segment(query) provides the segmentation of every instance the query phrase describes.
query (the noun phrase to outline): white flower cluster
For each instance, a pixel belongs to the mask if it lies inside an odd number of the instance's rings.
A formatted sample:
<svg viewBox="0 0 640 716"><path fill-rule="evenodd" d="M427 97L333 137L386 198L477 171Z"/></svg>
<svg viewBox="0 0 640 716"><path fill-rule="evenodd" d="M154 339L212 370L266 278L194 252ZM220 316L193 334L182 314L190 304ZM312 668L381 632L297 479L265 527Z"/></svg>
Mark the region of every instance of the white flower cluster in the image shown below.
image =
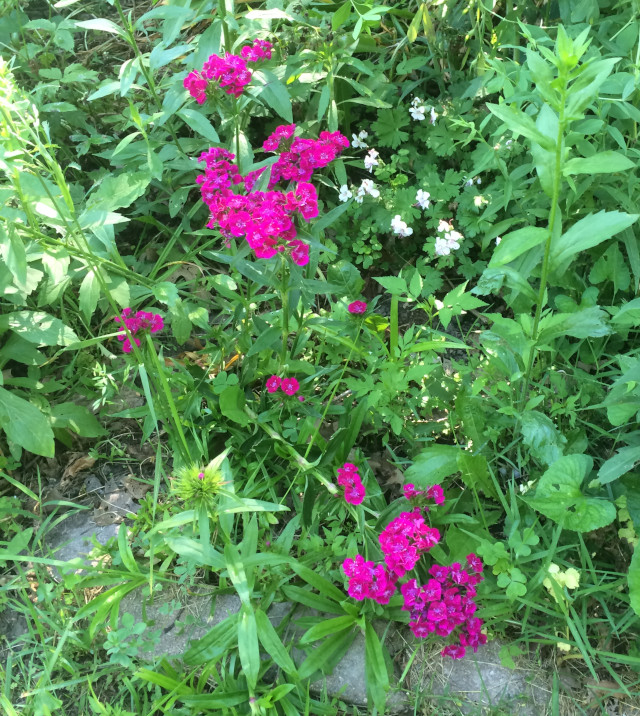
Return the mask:
<svg viewBox="0 0 640 716"><path fill-rule="evenodd" d="M465 177L465 185L466 187L470 187L475 183L479 186L482 182L481 178L478 177L474 178Z"/></svg>
<svg viewBox="0 0 640 716"><path fill-rule="evenodd" d="M363 203L363 199L367 195L377 198L381 195L373 180L365 179L357 189L352 186L351 189L346 184L341 186L340 189L338 198L341 202L345 202L354 197L354 190L355 192L355 201L358 203Z"/></svg>
<svg viewBox="0 0 640 716"><path fill-rule="evenodd" d="M351 143L351 146L356 149L361 148L363 149L368 147L368 144L364 141L369 135L364 129L357 134L353 133L352 135L353 139Z"/></svg>
<svg viewBox="0 0 640 716"><path fill-rule="evenodd" d="M437 232L445 234L436 238L435 247L435 254L438 256L444 256L449 255L452 251L460 248L460 242L464 237L458 232L454 230L452 224L443 220L440 220Z"/></svg>
<svg viewBox="0 0 640 716"><path fill-rule="evenodd" d="M404 237L409 236L413 233L413 229L407 226L406 222L402 221L401 216L397 215L391 220L391 230L397 235Z"/></svg>
<svg viewBox="0 0 640 716"><path fill-rule="evenodd" d="M420 121L425 120L426 116L427 108L422 99L415 97L412 101L409 112L413 120ZM435 125L438 116L433 106L429 108L430 118L431 125Z"/></svg>
<svg viewBox="0 0 640 716"><path fill-rule="evenodd" d="M364 164L365 168L370 172L372 172L374 166L377 166L379 163L377 159L379 153L374 149L370 149L367 155L364 159Z"/></svg>

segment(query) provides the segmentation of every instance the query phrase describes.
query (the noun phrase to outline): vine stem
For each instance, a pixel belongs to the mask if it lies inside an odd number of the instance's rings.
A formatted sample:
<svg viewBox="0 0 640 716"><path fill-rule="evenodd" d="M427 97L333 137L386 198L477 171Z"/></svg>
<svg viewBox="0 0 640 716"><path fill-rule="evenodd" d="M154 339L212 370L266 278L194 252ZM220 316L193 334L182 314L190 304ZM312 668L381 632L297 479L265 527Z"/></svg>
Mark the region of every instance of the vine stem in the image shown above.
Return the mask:
<svg viewBox="0 0 640 716"><path fill-rule="evenodd" d="M525 376L520 402L520 410L524 406L537 353L537 343L542 310L544 304L550 265L551 246L557 219L562 177L564 134L566 126L565 111L566 87L566 75L562 74L562 81L563 92L559 115L558 132L556 140L554 172L552 190L552 203L549 215L548 230L540 279L540 283L532 332L532 345L528 358Z"/></svg>

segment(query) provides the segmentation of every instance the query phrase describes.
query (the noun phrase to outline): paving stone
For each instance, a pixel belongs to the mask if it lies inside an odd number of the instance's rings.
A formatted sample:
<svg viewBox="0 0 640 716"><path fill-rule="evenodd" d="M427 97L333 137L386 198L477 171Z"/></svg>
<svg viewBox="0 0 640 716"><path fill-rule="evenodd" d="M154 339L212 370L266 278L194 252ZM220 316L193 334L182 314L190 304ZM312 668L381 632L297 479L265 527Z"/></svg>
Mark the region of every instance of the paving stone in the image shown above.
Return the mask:
<svg viewBox="0 0 640 716"><path fill-rule="evenodd" d="M119 525L115 524L100 526L94 522L91 510L84 510L67 517L52 528L46 535L46 543L53 554L54 559L62 561L69 561L80 557L87 566L96 564L97 560L92 560L87 557L94 548L91 539L94 534L97 541L104 546L110 538L117 536ZM57 579L62 579L59 570L53 566L52 570ZM76 570L79 574L84 570Z"/></svg>
<svg viewBox="0 0 640 716"><path fill-rule="evenodd" d="M456 713L469 714L480 714L489 713L489 709L502 707L509 716L541 716L546 713L550 698L550 689L542 671L523 660L516 660L516 668L512 669L502 666L499 655L503 642L497 640L479 648L477 654L471 653L459 660L435 658L429 662L429 668L425 668L424 662L417 658L412 669L412 681L424 696L444 705L448 703L457 707Z"/></svg>

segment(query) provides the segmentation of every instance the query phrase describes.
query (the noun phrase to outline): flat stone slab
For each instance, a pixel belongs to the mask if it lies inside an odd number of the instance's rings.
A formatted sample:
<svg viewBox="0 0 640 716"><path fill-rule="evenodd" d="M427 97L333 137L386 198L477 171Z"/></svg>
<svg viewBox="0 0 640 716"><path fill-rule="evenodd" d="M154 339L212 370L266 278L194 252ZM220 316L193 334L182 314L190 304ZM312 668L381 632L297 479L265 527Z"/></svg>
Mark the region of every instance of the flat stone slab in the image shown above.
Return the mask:
<svg viewBox="0 0 640 716"><path fill-rule="evenodd" d="M500 657L500 651L504 643L497 640L480 647L476 655L471 653L459 660L445 659L437 655L428 663L428 671L424 661L417 660L412 669L411 681L422 693L423 697L443 706L449 704L456 707L456 713L475 714L491 713L490 709L503 707L510 716L539 716L546 713L551 693L543 671L517 658L513 669L503 666Z"/></svg>
<svg viewBox="0 0 640 716"><path fill-rule="evenodd" d="M85 510L65 518L48 532L46 538L47 545L53 554L53 558L60 561L69 561L79 558L88 566L95 565L98 561L89 559L89 555L93 551L92 536L103 546L112 538L117 537L119 524L111 524L100 526L93 521L92 510ZM61 579L60 571L55 567L51 567L57 579Z"/></svg>

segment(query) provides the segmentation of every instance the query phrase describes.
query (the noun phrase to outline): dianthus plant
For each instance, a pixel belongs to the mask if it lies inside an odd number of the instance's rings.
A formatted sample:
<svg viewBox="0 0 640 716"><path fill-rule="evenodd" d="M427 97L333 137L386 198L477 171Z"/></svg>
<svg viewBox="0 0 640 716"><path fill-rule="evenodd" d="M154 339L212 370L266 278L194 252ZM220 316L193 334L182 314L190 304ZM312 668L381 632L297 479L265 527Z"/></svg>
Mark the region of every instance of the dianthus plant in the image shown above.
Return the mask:
<svg viewBox="0 0 640 716"><path fill-rule="evenodd" d="M479 645L486 643L486 635L481 632L483 621L475 616L476 609L476 587L482 580L483 564L477 556L472 553L467 556L465 566L455 561L451 566L432 565L427 572L432 577L421 586L414 577L399 586L403 601L402 609L410 613L409 625L415 637L424 638L432 634L444 638L457 637L457 642L450 642L442 649L442 654L461 659L469 647L476 652ZM359 554L353 559L344 559L343 571L349 579L348 592L351 597L359 601L370 598L380 604L387 604L396 592L400 582L440 540L440 532L427 524L425 517L429 510L428 502L433 501L437 506L445 501L441 486L435 485L425 491L417 490L412 484L404 487L405 498L412 503L412 511L402 513L388 524L378 538L384 558L382 565L367 561Z"/></svg>
<svg viewBox="0 0 640 716"><path fill-rule="evenodd" d="M314 172L328 165L350 144L340 132L321 132L318 139L294 138L295 124L279 126L263 145L263 150L278 153L278 159L271 168L267 192L254 189L267 169L260 169L243 176L234 160L236 156L223 148L211 148L199 157L205 165L204 173L197 177L203 199L210 211L209 228L219 230L228 244L232 238L244 238L258 258L270 259L280 253L288 253L296 265L305 266L309 261L309 245L297 238L297 222L307 222L318 215L318 198L316 188L310 181ZM287 182L287 186L279 189L278 185Z"/></svg>

